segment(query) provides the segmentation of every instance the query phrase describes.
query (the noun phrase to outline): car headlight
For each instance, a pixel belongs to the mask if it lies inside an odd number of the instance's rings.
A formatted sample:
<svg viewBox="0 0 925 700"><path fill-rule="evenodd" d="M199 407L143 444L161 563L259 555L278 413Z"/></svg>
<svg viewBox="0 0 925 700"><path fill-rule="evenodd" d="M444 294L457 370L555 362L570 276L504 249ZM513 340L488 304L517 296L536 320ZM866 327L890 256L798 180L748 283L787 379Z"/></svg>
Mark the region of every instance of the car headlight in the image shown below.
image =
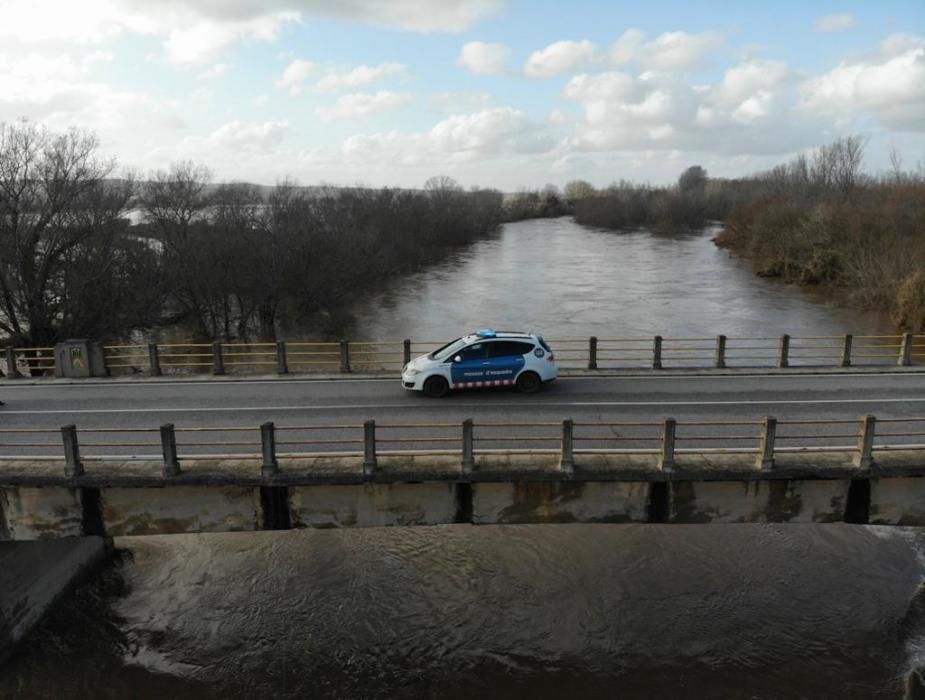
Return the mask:
<svg viewBox="0 0 925 700"><path fill-rule="evenodd" d="M404 373L410 376L415 376L419 374L421 370L415 369L406 369Z"/></svg>

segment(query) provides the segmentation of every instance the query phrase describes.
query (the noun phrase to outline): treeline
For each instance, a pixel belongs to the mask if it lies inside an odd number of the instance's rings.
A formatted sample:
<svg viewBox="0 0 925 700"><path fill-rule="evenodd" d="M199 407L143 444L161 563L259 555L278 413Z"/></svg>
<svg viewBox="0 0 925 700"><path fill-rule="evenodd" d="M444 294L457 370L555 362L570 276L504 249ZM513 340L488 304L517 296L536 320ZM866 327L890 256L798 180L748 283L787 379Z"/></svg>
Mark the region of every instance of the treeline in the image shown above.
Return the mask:
<svg viewBox="0 0 925 700"><path fill-rule="evenodd" d="M875 177L862 175L864 141L856 137L846 137L761 174L740 180L723 182L715 191L724 210L725 229L716 242L750 259L760 275L779 277L787 281L828 286L854 307L886 310L900 329L916 332L925 331L925 179L922 172L905 172L899 157L893 153L891 171Z"/></svg>
<svg viewBox="0 0 925 700"><path fill-rule="evenodd" d="M450 251L495 230L501 220L502 194L491 190L464 191L448 177L431 178L422 191L355 189L308 190L288 181L269 189L238 183L212 185L208 169L184 162L144 178L115 178L116 162L99 157L99 144L92 135L76 130L57 135L31 123L0 124L0 335L15 345L45 346L67 337L120 338L133 330L180 322L200 339L272 340L282 320L334 309L359 292L375 288L391 278L442 258Z"/></svg>

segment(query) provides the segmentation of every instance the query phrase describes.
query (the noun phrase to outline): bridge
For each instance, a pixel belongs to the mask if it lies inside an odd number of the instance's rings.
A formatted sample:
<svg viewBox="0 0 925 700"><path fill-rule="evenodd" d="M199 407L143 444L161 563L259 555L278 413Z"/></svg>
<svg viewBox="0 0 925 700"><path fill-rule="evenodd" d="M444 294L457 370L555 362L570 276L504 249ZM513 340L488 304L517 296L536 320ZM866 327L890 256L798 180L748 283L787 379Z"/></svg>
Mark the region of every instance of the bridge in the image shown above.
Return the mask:
<svg viewBox="0 0 925 700"><path fill-rule="evenodd" d="M345 526L583 522L859 522L925 525L925 375L919 367L888 367L772 370L624 372L575 370L531 397L504 390L472 390L437 401L404 392L395 377L221 376L4 381L0 386L8 405L0 411L0 538L23 540L96 534L103 536Z"/></svg>

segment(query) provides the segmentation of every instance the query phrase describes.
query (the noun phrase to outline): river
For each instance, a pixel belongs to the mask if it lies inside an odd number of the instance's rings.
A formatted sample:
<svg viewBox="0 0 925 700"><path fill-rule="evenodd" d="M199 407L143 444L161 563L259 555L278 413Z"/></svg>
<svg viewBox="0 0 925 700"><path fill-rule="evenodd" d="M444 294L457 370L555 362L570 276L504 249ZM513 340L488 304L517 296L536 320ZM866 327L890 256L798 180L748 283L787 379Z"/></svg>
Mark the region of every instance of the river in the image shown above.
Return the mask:
<svg viewBox="0 0 925 700"><path fill-rule="evenodd" d="M0 697L43 698L543 698L887 698L902 697L902 675L922 662L925 628L919 585L925 578L925 535L920 530L831 524L714 526L576 525L489 527L461 526L132 538L118 539L118 562L57 607L0 672ZM669 236L591 231L563 219L516 223L351 310L353 338L447 337L478 326L533 328L562 337L608 332L627 336L871 332L882 330L881 321L844 311L791 287L756 278L745 264L713 246L710 231Z"/></svg>

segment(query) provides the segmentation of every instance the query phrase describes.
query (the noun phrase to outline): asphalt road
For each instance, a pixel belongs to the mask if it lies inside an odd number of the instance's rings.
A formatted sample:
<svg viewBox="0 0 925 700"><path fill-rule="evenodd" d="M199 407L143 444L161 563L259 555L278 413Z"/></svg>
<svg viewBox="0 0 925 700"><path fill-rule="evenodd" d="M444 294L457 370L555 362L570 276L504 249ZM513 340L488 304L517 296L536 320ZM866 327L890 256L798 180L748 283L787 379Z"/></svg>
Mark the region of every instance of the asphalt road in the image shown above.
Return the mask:
<svg viewBox="0 0 925 700"><path fill-rule="evenodd" d="M566 377L545 386L537 395L521 395L507 388L457 391L442 399L429 399L402 389L397 379L324 380L308 378L132 381L103 381L69 384L0 384L4 406L0 406L0 456L60 455L60 425L77 424L84 456L145 456L158 454L157 432L94 433L88 428L154 429L167 422L177 426L181 456L211 452L250 454L259 452L257 425L272 420L278 428L326 425L348 426L329 430L279 430L279 452L362 450L362 421L374 419L380 427L411 423L458 423L472 417L483 448L523 446L511 440L486 438L531 437L529 448L557 449L558 422L567 417L579 423L660 421L669 415L680 422L755 421L771 414L781 420L857 420L866 413L882 419L925 417L925 373L856 373L838 374L687 376L653 374L616 377ZM458 449L458 427L416 429L379 427L380 449ZM658 435L658 426L609 427L578 426L576 436L602 438L581 443L590 447L609 447L608 438L621 448L655 446L626 438ZM857 425L832 423L814 426L793 426L778 432L795 435L791 444L850 444ZM679 429L679 435L691 436L685 447L698 446L697 435L718 437L709 443L752 448L754 443L734 438L756 435L756 426L701 426ZM925 422L895 424L880 431L925 431ZM491 422L549 424L536 427L478 427ZM925 437L911 436L890 442L925 443ZM453 439L425 443L416 439L423 435ZM310 443L321 438L346 442ZM23 432L47 428L50 432Z"/></svg>

